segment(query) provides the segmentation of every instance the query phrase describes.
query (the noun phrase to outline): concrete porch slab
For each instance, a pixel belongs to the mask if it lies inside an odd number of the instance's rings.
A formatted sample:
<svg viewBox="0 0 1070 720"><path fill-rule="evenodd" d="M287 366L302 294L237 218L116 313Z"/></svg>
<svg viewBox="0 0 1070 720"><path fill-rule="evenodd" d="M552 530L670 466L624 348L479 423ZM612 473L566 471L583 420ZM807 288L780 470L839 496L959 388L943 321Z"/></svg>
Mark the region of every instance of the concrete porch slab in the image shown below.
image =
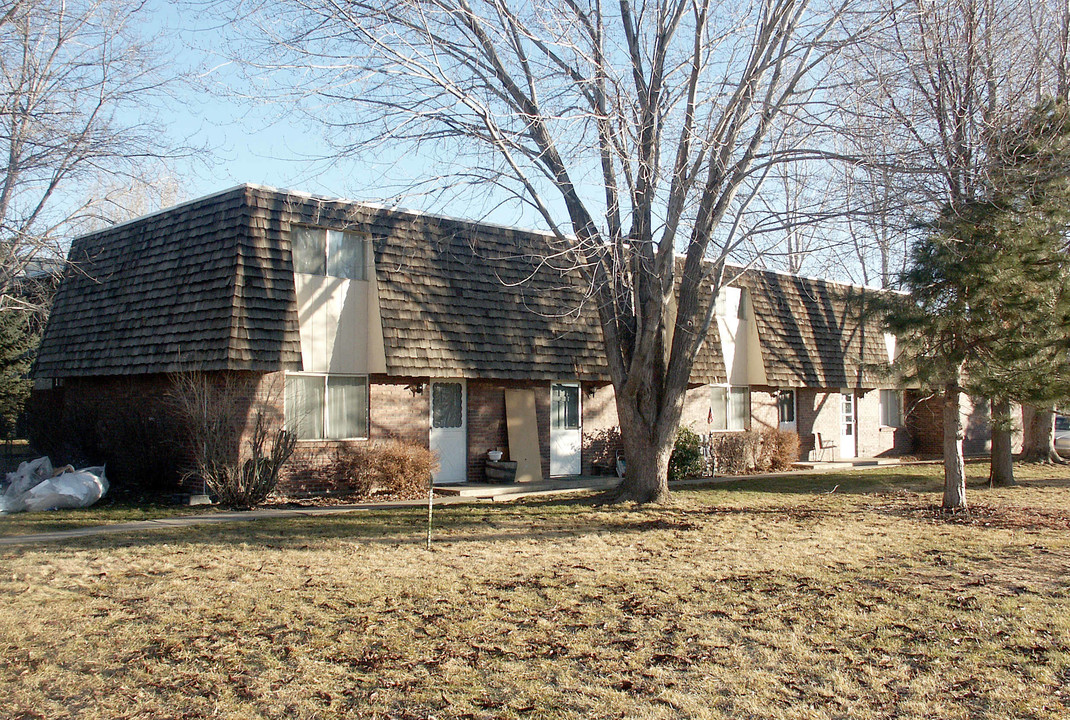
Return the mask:
<svg viewBox="0 0 1070 720"><path fill-rule="evenodd" d="M580 491L609 489L617 486L621 480L614 476L579 476L532 483L494 484L474 483L459 485L435 486L436 496L449 496L500 501L543 495L549 495Z"/></svg>
<svg viewBox="0 0 1070 720"><path fill-rule="evenodd" d="M894 466L914 464L923 464L931 462L927 460L918 460L914 459L906 460L898 458L882 458L864 457L838 460L802 461L791 464L793 469L804 470L830 470L886 466Z"/></svg>

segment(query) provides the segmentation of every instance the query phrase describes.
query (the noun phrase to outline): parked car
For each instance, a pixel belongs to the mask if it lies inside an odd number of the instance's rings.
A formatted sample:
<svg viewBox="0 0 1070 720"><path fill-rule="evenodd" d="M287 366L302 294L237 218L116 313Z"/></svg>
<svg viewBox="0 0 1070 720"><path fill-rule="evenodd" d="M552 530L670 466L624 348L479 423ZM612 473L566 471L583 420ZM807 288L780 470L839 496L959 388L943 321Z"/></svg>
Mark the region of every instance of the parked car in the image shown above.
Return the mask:
<svg viewBox="0 0 1070 720"><path fill-rule="evenodd" d="M1056 415L1055 422L1055 426L1054 443L1056 451L1062 456L1070 458L1070 416Z"/></svg>

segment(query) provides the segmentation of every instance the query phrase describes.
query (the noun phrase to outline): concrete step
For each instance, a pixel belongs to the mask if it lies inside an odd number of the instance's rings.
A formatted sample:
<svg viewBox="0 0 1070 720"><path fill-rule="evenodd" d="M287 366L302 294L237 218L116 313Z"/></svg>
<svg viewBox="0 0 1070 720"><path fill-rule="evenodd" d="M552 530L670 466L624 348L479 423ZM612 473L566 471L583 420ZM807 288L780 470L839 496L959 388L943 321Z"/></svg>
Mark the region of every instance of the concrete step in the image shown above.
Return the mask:
<svg viewBox="0 0 1070 720"><path fill-rule="evenodd" d="M435 486L435 495L488 499L499 501L544 495L550 495L588 490L602 490L614 487L620 482L619 478L611 476L565 478L556 480L528 483L498 484L471 483L467 484Z"/></svg>
<svg viewBox="0 0 1070 720"><path fill-rule="evenodd" d="M904 464L900 458L855 458L829 461L802 461L791 464L793 469L806 470L818 469L823 470L848 469L854 467L862 468L866 467L889 466Z"/></svg>

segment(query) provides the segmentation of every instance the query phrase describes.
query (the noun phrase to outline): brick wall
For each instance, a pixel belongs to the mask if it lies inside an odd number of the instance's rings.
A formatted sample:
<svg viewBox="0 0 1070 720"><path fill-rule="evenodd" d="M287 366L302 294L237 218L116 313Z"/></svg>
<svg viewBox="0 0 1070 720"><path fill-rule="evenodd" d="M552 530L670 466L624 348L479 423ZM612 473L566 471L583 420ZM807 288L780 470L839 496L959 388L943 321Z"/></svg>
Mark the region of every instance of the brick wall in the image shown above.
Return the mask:
<svg viewBox="0 0 1070 720"><path fill-rule="evenodd" d="M913 442L905 420L903 427L896 428L881 426L880 390L875 389L857 397L858 455L862 457L877 457L903 455L913 452Z"/></svg>
<svg viewBox="0 0 1070 720"><path fill-rule="evenodd" d="M189 456L183 445L184 432L174 414L168 411L172 379L161 375L70 379L58 390L35 391L31 411L36 444L58 463L108 462L109 474L116 484L164 489L176 486L183 468L189 467ZM429 447L429 393L426 379L374 376L370 379L369 440L341 441L301 441L284 471L280 489L294 494L344 492L351 488L335 467L351 448L372 441L398 440ZM508 387L534 390L543 475L549 477L550 453L549 432L550 384L472 380L468 381L468 479L482 480L488 449L509 450L503 390ZM864 456L910 452L910 433L919 438L915 452L940 453L941 428L938 399L919 402L916 394L908 400L908 429L879 428L879 390L858 397L858 454ZM229 411L233 419L235 456L251 431L253 414L259 408L276 427L284 421L284 373L217 373L212 376L218 382L230 377ZM620 444L612 386L584 384L581 389L583 439L582 468L585 473L611 469ZM840 443L840 392L799 389L796 394L800 456L810 458L815 430ZM709 389L704 384L687 389L681 423L701 433L708 433ZM751 389L751 430L777 427L776 397L767 389ZM987 447L987 404L970 405L967 452ZM423 392L413 394L415 384L423 384Z"/></svg>
<svg viewBox="0 0 1070 720"><path fill-rule="evenodd" d="M710 408L710 391L708 385L691 385L686 391L680 423L681 426L689 427L696 432L701 434L708 431L708 420Z"/></svg>
<svg viewBox="0 0 1070 720"><path fill-rule="evenodd" d="M159 374L146 375L75 378L67 378L60 389L35 392L30 405L32 443L38 451L49 455L55 464L106 464L108 478L117 492L136 491L172 492L179 488L182 474L192 466L185 424L179 417L175 404L177 390L171 377ZM230 442L234 456L239 452L242 434L257 392L260 376L254 373L215 373L208 376L225 405L233 436Z"/></svg>
<svg viewBox="0 0 1070 720"><path fill-rule="evenodd" d="M756 390L752 388L750 393L751 409L751 424L750 429L754 431L761 431L779 428L779 416L777 399L771 391Z"/></svg>
<svg viewBox="0 0 1070 720"><path fill-rule="evenodd" d="M471 380L467 383L468 400L467 428L468 438L467 471L469 481L483 481L488 451L498 449L505 453L504 457L508 460L508 438L505 402L505 384L485 381Z"/></svg>
<svg viewBox="0 0 1070 720"><path fill-rule="evenodd" d="M914 452L921 455L943 455L943 433L942 398L917 391L908 391L907 396L907 425L915 442ZM991 452L990 407L988 401L964 396L962 401L965 430L963 449L965 455L982 455ZM1022 409L1016 406L1011 410L1016 422L1016 431L1013 436L1012 445L1014 452L1020 452L1022 447Z"/></svg>
<svg viewBox="0 0 1070 720"><path fill-rule="evenodd" d="M426 379L412 378L387 378L383 376L372 376L369 380L369 438L365 440L299 440L293 455L281 473L279 491L293 495L316 494L344 494L354 491L354 486L344 470L354 448L373 442L395 441L415 444L425 448L429 446L429 392ZM284 373L273 373L265 377L260 387L259 399L276 410L280 418L284 409L284 395L281 391L284 381ZM417 385L422 386L422 392L413 393Z"/></svg>
<svg viewBox="0 0 1070 720"><path fill-rule="evenodd" d="M536 416L539 433L540 456L542 467L542 474L544 479L550 479L550 383L534 384L536 408ZM581 413L582 411L582 397L581 399Z"/></svg>
<svg viewBox="0 0 1070 720"><path fill-rule="evenodd" d="M108 477L116 489L171 491L182 488L181 477L192 464L183 423L174 413L172 379L164 374L94 378L68 378L60 389L35 391L31 405L31 431L36 446L59 464L106 464ZM208 376L217 388L230 382L223 396L233 432L233 454L236 459L251 435L256 411L264 412L270 427L279 428L284 421L284 373L213 373ZM370 385L369 433L371 441L399 440L428 447L428 391L415 395L406 386L416 381L406 378L385 382L373 377ZM292 494L347 493L352 487L337 467L353 447L367 444L368 440L336 441L299 441L280 478L280 491ZM198 483L184 485L185 490L201 491Z"/></svg>
<svg viewBox="0 0 1070 720"><path fill-rule="evenodd" d="M582 472L586 474L615 473L615 461L618 452L622 450L619 433L619 424L612 385L602 385L584 384L582 390Z"/></svg>
<svg viewBox="0 0 1070 720"><path fill-rule="evenodd" d="M817 460L819 455L815 452L814 433L821 433L823 440L830 440L836 444L835 450L821 453L821 457L828 459L844 457L841 435L842 429L842 395L838 389L829 390L799 389L797 393L797 429L800 439L800 457L804 460ZM880 390L871 390L864 393L855 391L855 457L872 457L910 453L913 445L908 428L888 428L880 426Z"/></svg>

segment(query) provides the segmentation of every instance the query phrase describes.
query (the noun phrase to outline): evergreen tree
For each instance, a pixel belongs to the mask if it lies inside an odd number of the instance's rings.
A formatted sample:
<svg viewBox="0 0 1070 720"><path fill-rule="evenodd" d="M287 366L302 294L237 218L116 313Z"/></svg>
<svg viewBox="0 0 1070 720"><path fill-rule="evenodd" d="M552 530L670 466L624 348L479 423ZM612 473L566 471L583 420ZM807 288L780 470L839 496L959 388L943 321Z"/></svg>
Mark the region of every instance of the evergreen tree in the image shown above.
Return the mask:
<svg viewBox="0 0 1070 720"><path fill-rule="evenodd" d="M996 139L990 182L994 203L1000 212L1000 231L1018 239L1018 252L1029 253L1024 261L1031 268L1038 323L1020 322L1030 316L1008 319L1016 331L1006 336L1002 352L1009 362L980 369L981 390L993 399L993 438L991 479L994 485L1014 484L1011 439L1010 400L1049 407L1070 396L1070 370L1067 359L1068 309L1066 234L1070 224L1070 109L1063 101L1050 101L1040 104L1025 122ZM1054 450L1053 433L1047 432L1047 441L1036 459L1061 462ZM1048 425L1053 424L1054 416L1049 414Z"/></svg>
<svg viewBox="0 0 1070 720"><path fill-rule="evenodd" d="M1070 221L1070 188L1066 177L1070 162L1070 116L1064 103L1048 102L1038 107L1022 125L994 138L988 184L982 196L944 209L929 234L913 245L902 285L911 295L894 302L887 315L887 324L902 340L904 366L922 385L939 392L943 400L945 485L943 507L966 508L961 399L963 392L993 398L998 429L1007 430L1010 401L1065 396L1067 379L1066 354L1070 332L1070 270L1064 241ZM1008 481L994 466L993 477Z"/></svg>
<svg viewBox="0 0 1070 720"><path fill-rule="evenodd" d="M32 330L32 319L29 312L14 310L0 311L0 437L10 437L15 429L15 425L29 395L32 384L28 376L33 360L38 338Z"/></svg>

